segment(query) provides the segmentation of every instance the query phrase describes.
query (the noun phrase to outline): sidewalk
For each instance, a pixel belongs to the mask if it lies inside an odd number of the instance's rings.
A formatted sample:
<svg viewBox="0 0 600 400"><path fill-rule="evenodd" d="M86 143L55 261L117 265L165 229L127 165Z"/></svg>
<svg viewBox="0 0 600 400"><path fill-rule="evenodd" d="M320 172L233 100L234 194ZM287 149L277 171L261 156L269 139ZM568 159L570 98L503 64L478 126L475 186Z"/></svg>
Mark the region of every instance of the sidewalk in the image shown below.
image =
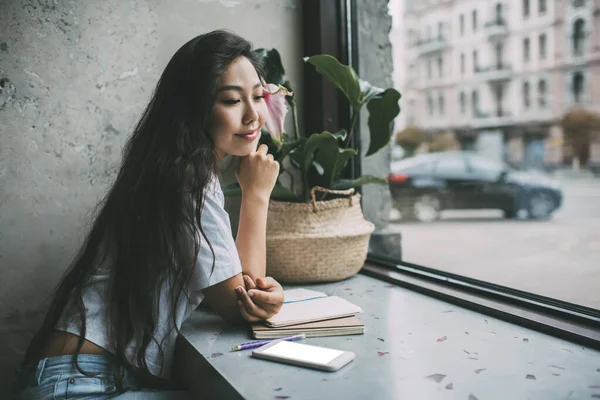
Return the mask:
<svg viewBox="0 0 600 400"><path fill-rule="evenodd" d="M583 168L584 169L575 170L571 168L561 168L552 172L553 176L561 180L587 180L600 179L600 176L594 174L591 170Z"/></svg>

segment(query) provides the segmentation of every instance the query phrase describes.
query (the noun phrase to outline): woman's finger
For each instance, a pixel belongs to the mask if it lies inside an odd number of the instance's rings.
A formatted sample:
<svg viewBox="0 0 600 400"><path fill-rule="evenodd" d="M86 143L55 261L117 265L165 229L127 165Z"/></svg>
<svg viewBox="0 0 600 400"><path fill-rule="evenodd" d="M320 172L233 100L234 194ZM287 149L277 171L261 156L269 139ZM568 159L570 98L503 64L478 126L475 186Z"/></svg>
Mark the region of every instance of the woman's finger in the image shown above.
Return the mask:
<svg viewBox="0 0 600 400"><path fill-rule="evenodd" d="M258 153L256 154L261 154L266 155L268 152L268 148L265 144L261 144L258 148L256 152Z"/></svg>
<svg viewBox="0 0 600 400"><path fill-rule="evenodd" d="M248 291L248 295L252 300L253 302L258 303L260 304L258 305L276 305L275 299L273 298L274 296L270 293L265 291L257 290L253 289L253 290Z"/></svg>
<svg viewBox="0 0 600 400"><path fill-rule="evenodd" d="M243 301L238 300L238 303L240 314L243 318L249 322L256 322L261 320L257 317L249 313L248 312L242 302Z"/></svg>
<svg viewBox="0 0 600 400"><path fill-rule="evenodd" d="M247 290L254 289L258 288L257 287L255 283L250 276L246 275L243 275L243 277L246 287Z"/></svg>
<svg viewBox="0 0 600 400"><path fill-rule="evenodd" d="M280 285L276 280L271 277L260 277L256 279L256 284L258 288L265 290L272 290L277 288L281 286Z"/></svg>
<svg viewBox="0 0 600 400"><path fill-rule="evenodd" d="M238 294L241 294L240 299L243 305L248 312L248 313L260 318L260 319L264 319L268 317L268 313L263 309L255 304L252 300L248 295L248 293L244 290L238 292Z"/></svg>

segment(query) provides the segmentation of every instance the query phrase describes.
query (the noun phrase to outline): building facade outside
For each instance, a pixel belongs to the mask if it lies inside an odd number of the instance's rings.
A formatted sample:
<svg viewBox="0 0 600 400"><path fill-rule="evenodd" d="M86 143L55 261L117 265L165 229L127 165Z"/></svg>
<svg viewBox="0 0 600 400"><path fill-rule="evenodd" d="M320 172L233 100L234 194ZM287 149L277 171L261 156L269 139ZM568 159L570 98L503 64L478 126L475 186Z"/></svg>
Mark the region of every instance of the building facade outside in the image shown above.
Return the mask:
<svg viewBox="0 0 600 400"><path fill-rule="evenodd" d="M514 166L529 168L552 168L571 163L574 158L591 165L600 164L600 139L593 137L583 154L575 154L565 142L562 130L558 123L562 116L573 107L581 107L600 114L600 0L402 0L400 18L391 34L393 45L402 48L401 56L395 59L395 82L403 94L403 112L398 122L398 127L417 126L432 134L450 131L455 134L463 149L475 149L494 159L503 160ZM392 0L390 7L398 6Z"/></svg>

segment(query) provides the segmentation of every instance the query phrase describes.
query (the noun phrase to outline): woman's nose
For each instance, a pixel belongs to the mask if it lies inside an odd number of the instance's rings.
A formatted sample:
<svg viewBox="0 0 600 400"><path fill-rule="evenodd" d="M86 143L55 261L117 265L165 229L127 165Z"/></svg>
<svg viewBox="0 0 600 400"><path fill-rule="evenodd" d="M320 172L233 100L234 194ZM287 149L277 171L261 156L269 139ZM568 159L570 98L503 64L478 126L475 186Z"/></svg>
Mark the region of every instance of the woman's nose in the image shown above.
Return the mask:
<svg viewBox="0 0 600 400"><path fill-rule="evenodd" d="M247 125L252 123L258 119L258 111L256 105L251 102L248 102L246 108L245 113L243 117L243 121L242 122Z"/></svg>

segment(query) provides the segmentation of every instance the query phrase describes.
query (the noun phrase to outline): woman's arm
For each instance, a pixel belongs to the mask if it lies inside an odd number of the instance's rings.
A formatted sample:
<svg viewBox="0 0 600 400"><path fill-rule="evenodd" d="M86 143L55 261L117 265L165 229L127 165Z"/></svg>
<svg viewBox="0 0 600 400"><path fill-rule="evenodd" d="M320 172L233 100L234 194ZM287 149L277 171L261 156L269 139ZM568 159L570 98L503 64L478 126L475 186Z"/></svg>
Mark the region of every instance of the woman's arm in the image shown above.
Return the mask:
<svg viewBox="0 0 600 400"><path fill-rule="evenodd" d="M266 145L261 145L258 149L240 160L240 164L235 174L242 189L242 199L236 246L243 272L203 290L205 298L209 305L225 319L231 322L238 322L246 320L251 322L268 318L277 313L283 303L284 298L282 286L271 278L265 278L266 268L266 224L269 198L279 172L279 164L268 154Z"/></svg>
<svg viewBox="0 0 600 400"><path fill-rule="evenodd" d="M254 322L270 318L278 312L283 304L284 300L284 294L283 289L279 283L272 278L259 278L255 283L249 277L238 274L222 282L207 288L203 292L208 305L216 312L229 322L234 323L240 323L245 321ZM250 288L247 292L243 286Z"/></svg>
<svg viewBox="0 0 600 400"><path fill-rule="evenodd" d="M260 277L265 277L266 273L266 228L269 197L259 193L250 192L242 194L238 230L236 241L236 245L242 266L243 273L251 277L253 281Z"/></svg>
<svg viewBox="0 0 600 400"><path fill-rule="evenodd" d="M242 158L236 172L236 176L242 189L242 197L236 245L242 266L243 273L249 276L254 281L260 277L265 277L266 271L266 229L269 198L276 181L279 170L279 163L273 160L273 156L267 153L268 149L266 145L261 145L256 151L247 156Z"/></svg>

